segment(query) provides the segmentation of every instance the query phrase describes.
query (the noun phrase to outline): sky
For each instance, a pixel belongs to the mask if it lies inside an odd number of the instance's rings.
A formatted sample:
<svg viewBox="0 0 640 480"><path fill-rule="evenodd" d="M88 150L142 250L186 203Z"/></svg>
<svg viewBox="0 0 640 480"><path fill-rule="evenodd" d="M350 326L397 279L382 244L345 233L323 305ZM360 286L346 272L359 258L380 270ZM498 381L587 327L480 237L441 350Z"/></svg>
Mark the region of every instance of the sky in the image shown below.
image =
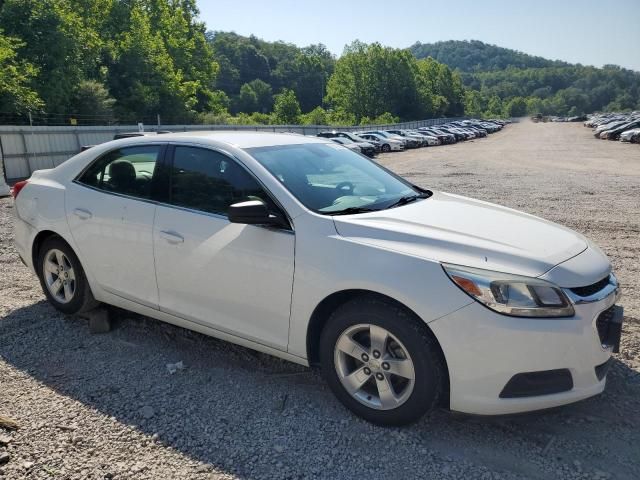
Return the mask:
<svg viewBox="0 0 640 480"><path fill-rule="evenodd" d="M344 45L356 39L369 43L376 41L391 47L405 48L416 42L428 43L444 40L477 40L547 58L600 67L605 64L614 64L640 71L640 0L501 0L404 0L400 1L380 0L323 0L319 1L289 0L197 0L201 15L209 30L233 31L242 35L253 35L268 41L282 40L301 46L323 42L335 55L341 55Z"/></svg>

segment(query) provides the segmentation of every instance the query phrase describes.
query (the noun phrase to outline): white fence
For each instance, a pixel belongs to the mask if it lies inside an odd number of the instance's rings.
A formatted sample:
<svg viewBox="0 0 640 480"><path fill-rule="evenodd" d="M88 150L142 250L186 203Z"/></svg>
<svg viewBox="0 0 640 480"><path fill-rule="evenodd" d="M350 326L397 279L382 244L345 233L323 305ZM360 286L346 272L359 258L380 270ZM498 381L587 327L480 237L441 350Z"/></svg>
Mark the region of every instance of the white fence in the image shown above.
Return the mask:
<svg viewBox="0 0 640 480"><path fill-rule="evenodd" d="M138 131L137 125L106 126L0 126L0 159L4 168L0 168L0 173L4 170L5 180L9 183L28 177L36 170L55 167L80 151L82 146L99 144L111 140L116 133ZM164 125L159 129L175 132L188 131L235 130L289 132L307 135L315 135L322 131L338 129L345 131L356 131L399 128L415 128L440 124L460 119L452 118L439 118L388 125L348 127L286 125L280 126L204 125ZM158 127L146 127L147 131L157 131Z"/></svg>

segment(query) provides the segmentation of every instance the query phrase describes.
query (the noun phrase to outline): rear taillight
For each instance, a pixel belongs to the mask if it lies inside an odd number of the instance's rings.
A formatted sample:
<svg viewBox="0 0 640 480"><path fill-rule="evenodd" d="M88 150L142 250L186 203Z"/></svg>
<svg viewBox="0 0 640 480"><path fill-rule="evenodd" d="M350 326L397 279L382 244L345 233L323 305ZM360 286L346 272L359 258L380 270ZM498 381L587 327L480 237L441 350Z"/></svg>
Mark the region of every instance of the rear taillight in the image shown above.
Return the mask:
<svg viewBox="0 0 640 480"><path fill-rule="evenodd" d="M28 181L29 180L25 180L17 182L16 182L11 189L11 194L13 197L15 199L23 188L27 185Z"/></svg>

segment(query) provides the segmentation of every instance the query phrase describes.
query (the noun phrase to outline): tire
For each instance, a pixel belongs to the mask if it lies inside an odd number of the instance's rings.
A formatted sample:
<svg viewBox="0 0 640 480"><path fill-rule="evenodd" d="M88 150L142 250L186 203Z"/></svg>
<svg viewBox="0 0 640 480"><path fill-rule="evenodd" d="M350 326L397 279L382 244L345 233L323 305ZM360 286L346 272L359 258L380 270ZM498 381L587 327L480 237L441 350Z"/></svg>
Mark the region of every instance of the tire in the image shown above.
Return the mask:
<svg viewBox="0 0 640 480"><path fill-rule="evenodd" d="M36 270L44 293L50 303L58 310L66 314L74 314L88 311L96 307L99 303L94 299L81 264L73 250L62 238L56 236L45 239L39 250L36 265Z"/></svg>
<svg viewBox="0 0 640 480"><path fill-rule="evenodd" d="M390 145L386 144L383 144L382 147L382 152L387 153L391 151L391 149Z"/></svg>
<svg viewBox="0 0 640 480"><path fill-rule="evenodd" d="M446 368L437 342L422 321L399 306L387 301L373 297L363 297L346 303L333 312L323 330L320 339L320 361L323 374L329 386L338 399L355 414L375 424L385 426L398 426L413 423L435 407L443 396L445 382ZM379 345L385 345L381 354L376 357L376 337ZM388 335L383 343L378 342L384 330Z"/></svg>

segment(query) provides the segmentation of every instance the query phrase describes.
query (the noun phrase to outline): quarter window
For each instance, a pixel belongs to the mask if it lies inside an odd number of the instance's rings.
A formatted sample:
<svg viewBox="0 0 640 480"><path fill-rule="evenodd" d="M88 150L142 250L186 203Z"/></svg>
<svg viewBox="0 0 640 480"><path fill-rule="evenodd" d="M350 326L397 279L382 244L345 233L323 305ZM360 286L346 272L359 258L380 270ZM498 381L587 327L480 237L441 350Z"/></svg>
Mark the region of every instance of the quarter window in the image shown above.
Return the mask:
<svg viewBox="0 0 640 480"><path fill-rule="evenodd" d="M157 145L128 147L112 151L95 161L82 175L78 180L80 183L109 192L124 194L146 199L150 198L151 192L151 183L162 146Z"/></svg>
<svg viewBox="0 0 640 480"><path fill-rule="evenodd" d="M195 147L176 146L171 174L170 202L174 205L212 213L226 215L229 206L234 203L249 199L260 199L273 208L272 202L256 180L243 168L224 154L211 150Z"/></svg>

